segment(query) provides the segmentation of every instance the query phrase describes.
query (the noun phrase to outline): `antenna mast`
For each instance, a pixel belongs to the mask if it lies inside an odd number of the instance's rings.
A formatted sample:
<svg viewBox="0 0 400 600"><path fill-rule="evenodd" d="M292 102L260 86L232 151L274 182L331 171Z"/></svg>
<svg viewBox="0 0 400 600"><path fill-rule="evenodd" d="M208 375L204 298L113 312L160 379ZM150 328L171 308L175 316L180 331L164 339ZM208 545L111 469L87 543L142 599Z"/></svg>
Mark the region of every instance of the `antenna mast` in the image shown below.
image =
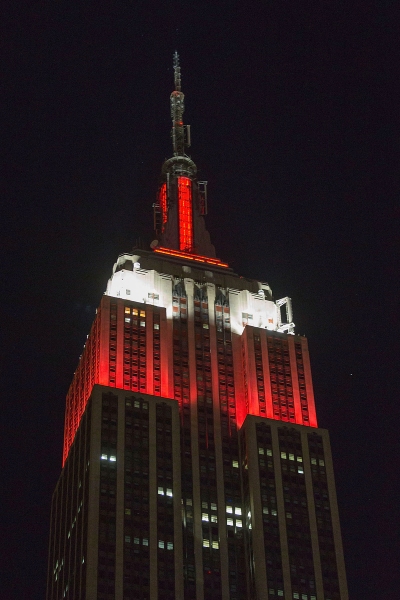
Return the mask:
<svg viewBox="0 0 400 600"><path fill-rule="evenodd" d="M184 100L184 95L181 90L181 69L179 63L179 56L177 52L175 52L173 61L175 90L172 93L170 98L171 106L172 130L172 134L173 150L174 156L185 156L185 146L190 145L185 143L185 128L183 124ZM190 139L189 130L188 132L188 140Z"/></svg>

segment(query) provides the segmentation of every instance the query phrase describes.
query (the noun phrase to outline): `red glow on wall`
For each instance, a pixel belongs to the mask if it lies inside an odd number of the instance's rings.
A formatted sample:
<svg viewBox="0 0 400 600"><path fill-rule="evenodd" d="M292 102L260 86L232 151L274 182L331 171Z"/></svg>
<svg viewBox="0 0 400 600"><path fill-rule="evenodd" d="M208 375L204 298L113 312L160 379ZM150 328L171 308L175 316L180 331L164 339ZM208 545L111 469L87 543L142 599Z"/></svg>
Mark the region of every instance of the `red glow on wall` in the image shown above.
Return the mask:
<svg viewBox="0 0 400 600"><path fill-rule="evenodd" d="M167 222L167 192L166 183L162 184L162 185L160 189L159 196L159 201L161 212L161 225L162 229L160 230L164 231L166 222Z"/></svg>
<svg viewBox="0 0 400 600"><path fill-rule="evenodd" d="M205 256L193 254L187 252L183 252L162 247L158 247L154 249L154 252L167 255L190 260L203 263L226 268L230 265L221 261L217 258L213 258Z"/></svg>
<svg viewBox="0 0 400 600"><path fill-rule="evenodd" d="M179 225L179 247L181 251L191 251L193 248L193 229L192 206L192 181L187 177L178 177L178 203Z"/></svg>

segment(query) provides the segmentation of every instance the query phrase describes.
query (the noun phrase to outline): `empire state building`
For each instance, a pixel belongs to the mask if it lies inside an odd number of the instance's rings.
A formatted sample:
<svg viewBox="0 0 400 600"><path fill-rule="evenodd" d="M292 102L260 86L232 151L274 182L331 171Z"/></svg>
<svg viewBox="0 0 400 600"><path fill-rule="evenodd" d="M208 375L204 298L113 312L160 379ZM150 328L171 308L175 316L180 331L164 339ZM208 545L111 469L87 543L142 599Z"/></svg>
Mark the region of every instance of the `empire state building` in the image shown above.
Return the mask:
<svg viewBox="0 0 400 600"><path fill-rule="evenodd" d="M117 258L67 395L62 470L52 500L47 592L47 600L340 600L348 600L339 519L328 431L318 428L307 339L295 334L290 297L275 299L268 283L239 276L216 253L205 225L207 210L207 182L198 180L196 165L186 153L190 141L190 128L183 123L184 103L178 54L174 56L174 90L170 96L173 154L163 165L154 211L155 238L147 251L138 248Z"/></svg>

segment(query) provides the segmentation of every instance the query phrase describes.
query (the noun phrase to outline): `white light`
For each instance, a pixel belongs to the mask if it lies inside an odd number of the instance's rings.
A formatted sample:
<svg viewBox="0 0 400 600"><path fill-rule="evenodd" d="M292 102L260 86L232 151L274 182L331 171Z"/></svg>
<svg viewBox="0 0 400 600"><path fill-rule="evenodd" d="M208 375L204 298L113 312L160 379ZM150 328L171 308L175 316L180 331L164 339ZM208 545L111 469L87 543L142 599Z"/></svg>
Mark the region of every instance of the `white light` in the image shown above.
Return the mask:
<svg viewBox="0 0 400 600"><path fill-rule="evenodd" d="M172 489L167 488L166 493L167 496L171 497L173 496Z"/></svg>
<svg viewBox="0 0 400 600"><path fill-rule="evenodd" d="M209 515L206 513L202 513L202 521L204 521L208 522L209 520Z"/></svg>
<svg viewBox="0 0 400 600"><path fill-rule="evenodd" d="M108 458L109 457L105 454L102 454L101 456L101 460L107 460Z"/></svg>
<svg viewBox="0 0 400 600"><path fill-rule="evenodd" d="M116 462L116 456L110 456L109 459L110 462Z"/></svg>
<svg viewBox="0 0 400 600"><path fill-rule="evenodd" d="M235 515L242 515L242 509L239 507L235 507Z"/></svg>
<svg viewBox="0 0 400 600"><path fill-rule="evenodd" d="M236 520L236 526L240 528L242 527L242 520Z"/></svg>
<svg viewBox="0 0 400 600"><path fill-rule="evenodd" d="M233 512L233 507L231 506L226 506L226 512L230 514L234 513Z"/></svg>

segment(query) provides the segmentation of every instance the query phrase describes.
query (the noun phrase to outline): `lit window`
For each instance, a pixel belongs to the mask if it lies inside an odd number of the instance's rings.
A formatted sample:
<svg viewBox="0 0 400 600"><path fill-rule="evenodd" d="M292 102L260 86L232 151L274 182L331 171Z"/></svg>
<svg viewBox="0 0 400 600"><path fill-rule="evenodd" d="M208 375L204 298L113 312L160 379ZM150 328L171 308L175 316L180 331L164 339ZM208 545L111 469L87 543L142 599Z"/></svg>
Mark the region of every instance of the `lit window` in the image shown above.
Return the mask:
<svg viewBox="0 0 400 600"><path fill-rule="evenodd" d="M289 512L287 512L286 515L287 518L290 519L292 518L292 514Z"/></svg>
<svg viewBox="0 0 400 600"><path fill-rule="evenodd" d="M125 536L125 543L130 543L131 541L131 536Z"/></svg>
<svg viewBox="0 0 400 600"><path fill-rule="evenodd" d="M134 403L134 407L136 408L140 408L140 402L137 400L135 400Z"/></svg>
<svg viewBox="0 0 400 600"><path fill-rule="evenodd" d="M264 455L264 449L263 448L259 448L258 450L259 454Z"/></svg>
<svg viewBox="0 0 400 600"><path fill-rule="evenodd" d="M229 526L233 526L234 522L232 518L227 518L227 525Z"/></svg>
<svg viewBox="0 0 400 600"><path fill-rule="evenodd" d="M239 466L239 464L237 460L233 460L232 462L232 466L235 468L238 468Z"/></svg>
<svg viewBox="0 0 400 600"><path fill-rule="evenodd" d="M277 592L278 596L283 596L283 590L279 590L279 588Z"/></svg>
<svg viewBox="0 0 400 600"><path fill-rule="evenodd" d="M269 514L269 510L268 507L263 507L263 514Z"/></svg>
<svg viewBox="0 0 400 600"><path fill-rule="evenodd" d="M134 537L134 544L139 544L140 542L139 538L138 537Z"/></svg>
<svg viewBox="0 0 400 600"><path fill-rule="evenodd" d="M158 487L158 494L160 495L164 495L164 491L163 487Z"/></svg>
<svg viewBox="0 0 400 600"><path fill-rule="evenodd" d="M171 497L173 496L172 489L167 488L166 493L167 496Z"/></svg>
<svg viewBox="0 0 400 600"><path fill-rule="evenodd" d="M242 520L236 520L236 527L242 528L240 527L244 526L242 524Z"/></svg>
<svg viewBox="0 0 400 600"><path fill-rule="evenodd" d="M272 450L271 449L267 449L267 454L268 456L272 456Z"/></svg>
<svg viewBox="0 0 400 600"><path fill-rule="evenodd" d="M140 321L140 325L141 327L145 327L146 324L145 321Z"/></svg>
<svg viewBox="0 0 400 600"><path fill-rule="evenodd" d="M209 540L205 539L203 539L203 547L208 547L206 548L210 547L210 544Z"/></svg>
<svg viewBox="0 0 400 600"><path fill-rule="evenodd" d="M281 452L281 457L282 459L286 459L287 457L287 453L285 452Z"/></svg>
<svg viewBox="0 0 400 600"><path fill-rule="evenodd" d="M298 473L300 474L304 474L304 471L302 466L298 466Z"/></svg>
<svg viewBox="0 0 400 600"><path fill-rule="evenodd" d="M164 541L160 540L158 542L158 547L164 549Z"/></svg>
<svg viewBox="0 0 400 600"><path fill-rule="evenodd" d="M160 325L156 323L154 325L154 329L157 330L159 330L160 329Z"/></svg>
<svg viewBox="0 0 400 600"><path fill-rule="evenodd" d="M277 511L275 509L271 509L271 515L276 516L277 516Z"/></svg>
<svg viewBox="0 0 400 600"><path fill-rule="evenodd" d="M239 507L235 507L235 515L242 515L242 509Z"/></svg>
<svg viewBox="0 0 400 600"><path fill-rule="evenodd" d="M129 508L125 508L125 514L127 515L131 515L131 509Z"/></svg>
<svg viewBox="0 0 400 600"><path fill-rule="evenodd" d="M138 309L134 308L132 310L132 314L136 316L138 315Z"/></svg>
<svg viewBox="0 0 400 600"><path fill-rule="evenodd" d="M324 460L320 459L319 460L319 464L320 466L324 466L325 465Z"/></svg>
<svg viewBox="0 0 400 600"><path fill-rule="evenodd" d="M101 456L101 460L107 460L108 458L109 457L105 454L102 454Z"/></svg>
<svg viewBox="0 0 400 600"><path fill-rule="evenodd" d="M192 506L192 499L186 499L186 505L188 506Z"/></svg>
<svg viewBox="0 0 400 600"><path fill-rule="evenodd" d="M126 314L130 314L130 308L129 307L125 307L125 312Z"/></svg>
<svg viewBox="0 0 400 600"><path fill-rule="evenodd" d="M141 543L145 546L148 546L149 545L148 538L143 538L143 542Z"/></svg>
<svg viewBox="0 0 400 600"><path fill-rule="evenodd" d="M209 519L209 515L206 513L202 513L202 521L207 521L208 523Z"/></svg>
<svg viewBox="0 0 400 600"><path fill-rule="evenodd" d="M311 464L316 465L317 463L316 458L311 458Z"/></svg>
<svg viewBox="0 0 400 600"><path fill-rule="evenodd" d="M231 506L226 506L226 512L230 514L234 513L233 512L233 507Z"/></svg>
<svg viewBox="0 0 400 600"><path fill-rule="evenodd" d="M212 523L216 523L218 522L217 515L212 514L211 517L211 521Z"/></svg>
<svg viewBox="0 0 400 600"><path fill-rule="evenodd" d="M144 317L146 316L146 312L144 310L140 310L140 317Z"/></svg>
<svg viewBox="0 0 400 600"><path fill-rule="evenodd" d="M301 598L303 599L301 600L307 600L307 595L306 594L302 594ZM327 600L329 600L328 598Z"/></svg>
<svg viewBox="0 0 400 600"><path fill-rule="evenodd" d="M167 550L173 550L173 542L167 542Z"/></svg>
<svg viewBox="0 0 400 600"><path fill-rule="evenodd" d="M301 456L297 456L297 460L298 462L302 462L303 460Z"/></svg>
<svg viewBox="0 0 400 600"><path fill-rule="evenodd" d="M295 599L299 599L299 593L295 592L293 594L293 598Z"/></svg>
<svg viewBox="0 0 400 600"><path fill-rule="evenodd" d="M205 329L209 329L209 325L205 323L203 323L203 328Z"/></svg>
<svg viewBox="0 0 400 600"><path fill-rule="evenodd" d="M110 456L109 459L110 462L116 462L116 456Z"/></svg>
<svg viewBox="0 0 400 600"><path fill-rule="evenodd" d="M271 595L275 595L275 590L273 588L269 588L269 594Z"/></svg>
<svg viewBox="0 0 400 600"><path fill-rule="evenodd" d="M202 501L202 508L208 509L206 508L208 508L208 503L206 501Z"/></svg>
<svg viewBox="0 0 400 600"><path fill-rule="evenodd" d="M130 323L131 321L132 320L128 317L125 317L125 321L126 323Z"/></svg>
<svg viewBox="0 0 400 600"><path fill-rule="evenodd" d="M212 548L214 549L218 549L219 547L219 542L215 541L213 541L212 544Z"/></svg>
<svg viewBox="0 0 400 600"><path fill-rule="evenodd" d="M217 510L217 506L216 503L211 503L211 510Z"/></svg>
<svg viewBox="0 0 400 600"><path fill-rule="evenodd" d="M294 454L289 453L289 460L293 460L294 461L295 459Z"/></svg>

